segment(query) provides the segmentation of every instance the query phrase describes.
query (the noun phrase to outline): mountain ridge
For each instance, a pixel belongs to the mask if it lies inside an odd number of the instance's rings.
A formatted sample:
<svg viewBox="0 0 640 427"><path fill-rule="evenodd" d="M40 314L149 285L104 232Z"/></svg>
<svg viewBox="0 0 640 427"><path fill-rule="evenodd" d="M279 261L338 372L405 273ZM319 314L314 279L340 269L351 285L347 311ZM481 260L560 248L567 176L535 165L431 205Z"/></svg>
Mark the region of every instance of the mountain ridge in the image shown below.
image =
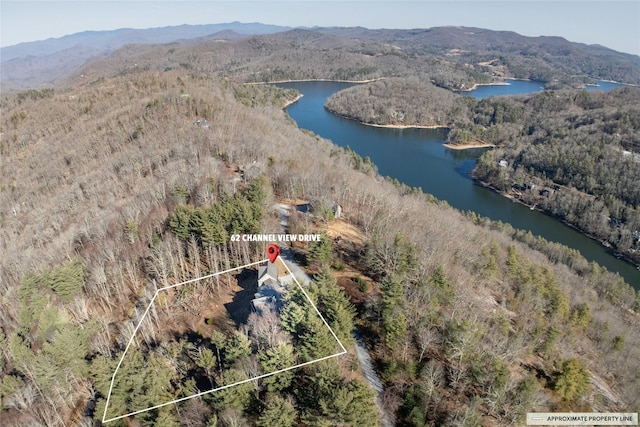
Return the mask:
<svg viewBox="0 0 640 427"><path fill-rule="evenodd" d="M298 94L266 85L242 85L190 70L143 70L141 65L114 77L66 89L2 95L2 177L5 190L0 192L0 295L0 333L3 394L0 425L75 425L93 425L102 412L117 360L118 343L154 291L155 282L161 286L191 279L201 271L222 271L238 261L263 257L263 251L251 242L230 242L228 235L214 232L226 218L253 218L253 205L242 195L255 181L266 195L258 232L271 234L281 231L280 215L271 208L277 200L314 200L314 217L293 214L287 219L290 233L305 233L307 219L312 227L355 230L358 240L338 230L340 238L326 238L329 254L335 254L335 273L343 273L333 290L345 289L358 305L358 325L384 382L384 406L397 425L462 425L462 416L474 419L474 425L517 425L526 412L562 408L628 412L638 407L639 352L638 295L619 278L567 249L468 213L463 214L423 193L378 176L373 165L352 152L298 127L280 109ZM296 371L294 383L272 392L261 383L235 408L247 425L277 425L262 422L271 402L269 394L281 394L296 403L289 411L295 420L328 420L333 425L375 425L371 395L352 381L355 366L346 357L326 386L314 385L328 377L305 370ZM196 304L193 316L170 296L164 306L181 310L174 325L159 308L160 337L169 336L178 327L203 337L198 345L209 348L209 314ZM191 425L201 427L228 414L222 399L178 403L170 425L153 412L149 422L159 426L177 425L193 413L199 416ZM125 360L122 367L132 373L133 394L154 399L149 379L161 377ZM162 372L183 362L196 366L183 350L174 350L156 364ZM326 415L319 399L337 408L334 395L344 400L348 411ZM250 372L252 364L226 362L226 347L220 350L228 371ZM198 291L178 296L190 304L217 298ZM297 246L292 249L314 268L313 250ZM190 383L177 376L168 392L175 397ZM579 389L566 391L562 381L578 379ZM342 207L343 219L331 219L333 203ZM188 339L170 339L171 346L190 346ZM352 420L365 409L367 424ZM196 377L208 382L207 373L199 370ZM115 387L115 399L128 398ZM23 390L33 396L23 404ZM189 240L180 240L183 226Z"/></svg>
<svg viewBox="0 0 640 427"><path fill-rule="evenodd" d="M229 23L193 25L185 24L174 26L155 27L143 29L127 28L120 28L112 30L90 30L38 41L26 42L0 48L0 61L4 62L13 59L28 56L42 56L50 54L90 42L96 43L105 48L113 47L115 49L129 43L141 43L145 44L166 43L183 39L190 39L208 36L226 30L231 30L239 34L267 34L287 30L292 27L279 26L257 23L242 23L236 21ZM114 43L118 46L111 46L107 43Z"/></svg>
<svg viewBox="0 0 640 427"><path fill-rule="evenodd" d="M328 79L367 80L373 78L425 74L440 86L456 90L475 84L494 82L506 77L543 81L551 88L592 84L597 80L608 80L640 86L640 57L603 47L571 42L559 36L527 37L511 31L497 31L472 27L435 27L427 29L368 29L361 27L331 27L295 28L253 24L232 23L194 26L163 27L145 30L116 30L109 32L85 32L84 40L101 39L95 43L73 44L74 36L22 47L17 50L7 47L0 50L3 91L47 87L64 82L88 69L105 66L110 71L127 69L129 62L140 64L139 56L146 67L161 70L182 67L244 81L273 81L291 79ZM234 49L224 49L206 44L219 38L233 42ZM165 43L178 43L168 55ZM236 63L238 51L242 57L243 67ZM248 43L241 41L243 34L251 39ZM103 70L97 75L106 77ZM226 69L220 64L227 61ZM223 31L233 31L237 36Z"/></svg>

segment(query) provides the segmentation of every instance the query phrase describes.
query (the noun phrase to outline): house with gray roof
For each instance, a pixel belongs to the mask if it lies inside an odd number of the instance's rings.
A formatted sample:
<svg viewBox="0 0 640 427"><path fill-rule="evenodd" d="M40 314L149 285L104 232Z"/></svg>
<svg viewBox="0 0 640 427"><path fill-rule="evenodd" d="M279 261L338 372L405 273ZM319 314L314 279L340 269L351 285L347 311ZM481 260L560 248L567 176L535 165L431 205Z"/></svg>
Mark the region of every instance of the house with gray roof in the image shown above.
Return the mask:
<svg viewBox="0 0 640 427"><path fill-rule="evenodd" d="M278 276L278 270L275 264L269 262L265 265L258 268L258 288L251 303L253 310L259 313L263 313L270 310L277 311L281 302L282 296L284 289L281 285Z"/></svg>

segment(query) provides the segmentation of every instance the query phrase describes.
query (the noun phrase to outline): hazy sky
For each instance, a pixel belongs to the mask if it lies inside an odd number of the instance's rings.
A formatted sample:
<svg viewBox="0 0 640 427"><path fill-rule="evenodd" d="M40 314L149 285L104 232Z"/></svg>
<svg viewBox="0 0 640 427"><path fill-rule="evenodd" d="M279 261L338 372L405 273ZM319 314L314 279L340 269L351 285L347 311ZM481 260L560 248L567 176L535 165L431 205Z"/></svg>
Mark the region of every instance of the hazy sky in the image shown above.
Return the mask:
<svg viewBox="0 0 640 427"><path fill-rule="evenodd" d="M439 1L425 0L403 1L343 1L327 0L305 1L185 1L178 0L166 1L12 1L0 0L0 45L4 46L61 36L87 30L108 30L120 28L146 28L185 24L208 24L238 21L294 26L363 26L369 28L426 28L445 25L459 25L513 31L529 36L558 35L572 41L603 45L620 51L640 55L640 0L616 1L502 1L470 0Z"/></svg>

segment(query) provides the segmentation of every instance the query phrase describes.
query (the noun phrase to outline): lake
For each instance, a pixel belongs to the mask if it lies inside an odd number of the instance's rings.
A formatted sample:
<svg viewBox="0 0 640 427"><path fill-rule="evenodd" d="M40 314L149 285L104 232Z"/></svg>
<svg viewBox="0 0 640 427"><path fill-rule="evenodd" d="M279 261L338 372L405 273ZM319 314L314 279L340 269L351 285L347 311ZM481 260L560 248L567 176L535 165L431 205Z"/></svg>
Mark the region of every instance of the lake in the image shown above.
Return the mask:
<svg viewBox="0 0 640 427"><path fill-rule="evenodd" d="M348 146L362 157L370 157L381 175L388 176L413 187L418 187L460 210L471 210L483 216L509 223L516 228L530 231L534 234L579 250L586 259L594 261L619 274L636 289L640 289L640 273L631 265L612 256L602 245L543 213L527 208L475 183L470 176L477 159L485 149L453 150L442 146L446 139L446 130L412 129L392 129L367 126L329 113L324 109L324 104L330 95L354 84L348 82L284 82L277 86L296 89L304 95L299 101L289 106L287 111L300 127L311 131L343 147ZM500 95L530 93L540 90L541 84L537 82L510 80L508 85L481 86L466 95L481 97Z"/></svg>
<svg viewBox="0 0 640 427"><path fill-rule="evenodd" d="M504 85L481 85L471 91L462 93L462 94L480 99L492 96L511 95L520 95L533 93L542 90L544 82L508 79ZM623 86L617 83L604 81L597 81L597 86L585 86L586 91L603 90L611 90Z"/></svg>

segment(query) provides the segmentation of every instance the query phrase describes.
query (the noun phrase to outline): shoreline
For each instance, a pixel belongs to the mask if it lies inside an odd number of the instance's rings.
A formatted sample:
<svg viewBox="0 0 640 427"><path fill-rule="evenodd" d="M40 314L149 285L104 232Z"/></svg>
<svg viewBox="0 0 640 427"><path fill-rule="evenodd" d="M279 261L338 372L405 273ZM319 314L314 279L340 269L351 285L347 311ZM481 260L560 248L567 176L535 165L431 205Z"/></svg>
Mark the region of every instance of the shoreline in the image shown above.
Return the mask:
<svg viewBox="0 0 640 427"><path fill-rule="evenodd" d="M495 82L493 83L475 83L472 87L463 89L454 90L453 92L470 92L476 89L481 86L507 86L511 84L507 82ZM514 79L509 79L512 80L516 80Z"/></svg>
<svg viewBox="0 0 640 427"><path fill-rule="evenodd" d="M325 105L324 109L330 113L345 119L354 121L362 125L367 126L380 128L397 129L450 129L450 126L440 125L397 125L391 124L387 125L370 123L359 120L359 119L343 115L335 111L328 109Z"/></svg>
<svg viewBox="0 0 640 427"><path fill-rule="evenodd" d="M478 148L493 148L497 146L495 144L478 142L477 143L465 144L452 144L449 142L447 142L442 145L450 149L457 150L464 150Z"/></svg>
<svg viewBox="0 0 640 427"><path fill-rule="evenodd" d="M253 82L247 82L242 84L251 85L257 85L289 83L317 82L330 82L347 83L360 84L373 82L383 80L386 78L384 77L379 77L379 78L364 80L349 80L327 79L300 79L298 80L294 79L273 81Z"/></svg>
<svg viewBox="0 0 640 427"><path fill-rule="evenodd" d="M356 119L352 119L344 116L338 115L341 117L351 120L355 121L363 125L368 126L381 128L396 129L449 129L449 126L439 125L385 125L368 123L360 121Z"/></svg>
<svg viewBox="0 0 640 427"><path fill-rule="evenodd" d="M288 101L280 108L283 110L284 110L289 106L295 103L301 99L304 95L300 93L295 99Z"/></svg>
<svg viewBox="0 0 640 427"><path fill-rule="evenodd" d="M497 194L532 210L539 212L555 220L576 231L582 235L604 246L605 241L581 229L565 220L561 219L542 209L537 207L537 203L533 205L533 209L530 205L511 195L505 192L502 192L492 185L476 178L472 174L471 176L474 181L482 186L491 190ZM627 255L623 253L621 258L615 258L625 262L633 266L637 269L640 267L636 262ZM635 289L635 286L625 281L630 286ZM613 252L609 254L613 257Z"/></svg>
<svg viewBox="0 0 640 427"><path fill-rule="evenodd" d="M626 83L621 82L612 80L601 79L592 77L590 77L597 81L599 80L599 81L607 83L611 83L623 86L636 87L640 87L640 84ZM598 86L600 85L596 84L592 86Z"/></svg>

